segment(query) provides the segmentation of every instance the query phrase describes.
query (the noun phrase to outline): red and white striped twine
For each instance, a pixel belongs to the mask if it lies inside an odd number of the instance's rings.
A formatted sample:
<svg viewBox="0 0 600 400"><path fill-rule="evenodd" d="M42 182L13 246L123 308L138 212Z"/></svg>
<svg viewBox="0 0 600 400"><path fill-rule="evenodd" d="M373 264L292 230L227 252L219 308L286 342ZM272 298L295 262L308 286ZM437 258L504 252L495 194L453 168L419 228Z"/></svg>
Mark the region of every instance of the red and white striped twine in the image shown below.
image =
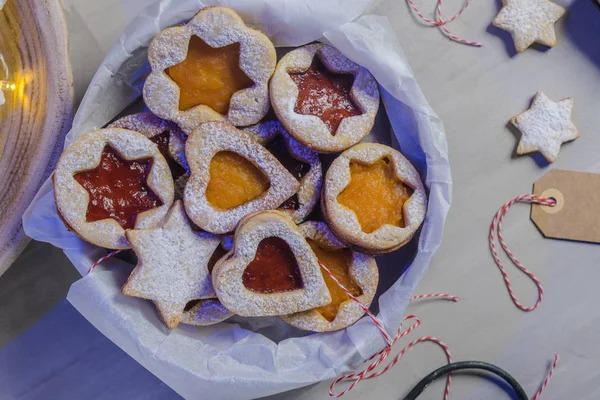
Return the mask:
<svg viewBox="0 0 600 400"><path fill-rule="evenodd" d="M428 341L438 344L445 352L448 363L452 363L452 358L448 346L438 338L431 336L424 336L414 340L405 346L392 361L387 364L381 371L375 372L371 372L389 356L393 345L400 339L409 334L421 324L420 319L414 315L408 315L403 319L397 332L391 341L390 336L386 331L382 322L368 310L368 308L364 305L343 286L338 280L320 260L319 265L325 270L338 286L344 290L352 300L358 303L361 308L365 311L377 327L387 343L384 349L370 357L366 362L376 359L367 368L359 372L343 375L336 379L329 387L329 396L333 398L340 398L355 387L362 379L370 379L384 374L390 369L397 364L401 357L411 348L419 343ZM459 297L446 293L437 293L435 294L429 294L419 295L411 297L410 302L423 299L446 299L454 301L460 301ZM537 400L547 386L557 365L559 355L555 355L553 363L544 381L532 400ZM346 380L354 381L344 390L336 394L333 392L335 385ZM448 373L444 394L444 400L449 400L452 373ZM402 324L408 320L412 320L416 321L405 331L402 331Z"/></svg>
<svg viewBox="0 0 600 400"><path fill-rule="evenodd" d="M503 220L510 207L517 202L536 204L552 207L556 205L556 200L551 198L543 198L535 195L525 194L516 197L503 205L495 215L490 228L489 240L491 251L495 261L501 272L511 298L515 305L520 309L524 311L531 311L537 308L542 301L544 292L542 285L538 278L522 264L510 250L505 242L502 232L502 226ZM498 235L498 239L503 249L513 263L518 268L534 282L538 290L538 298L534 305L530 306L526 306L521 303L514 292L506 270L499 257L496 249L495 240L495 234L496 230Z"/></svg>
<svg viewBox="0 0 600 400"><path fill-rule="evenodd" d="M98 265L107 259L112 257L117 254L123 251L124 250L115 250L107 254L99 259L94 263L91 266L88 270L88 274Z"/></svg>
<svg viewBox="0 0 600 400"><path fill-rule="evenodd" d="M367 362L376 359L366 367L367 368L357 373L346 374L339 377L330 385L329 392L329 396L335 398L341 397L354 388L362 379L370 379L381 375L385 373L396 364L407 351L419 343L428 341L438 344L445 352L448 362L452 362L452 358L448 346L439 339L431 336L426 336L416 339L405 346L394 359L390 362L380 371L376 372L371 372L389 356L393 345L400 339L409 334L422 323L416 316L412 315L406 316L403 320L394 338L391 338L385 329L383 323L375 316L354 296L342 285L323 263L319 261L320 266L325 270L338 286L340 286L352 300L356 302L367 314L375 324L386 341L387 345L384 349L370 357ZM413 296L410 301L422 299L448 299L454 301L458 301L459 297L444 293ZM335 385L345 380L354 381L344 390L336 394L333 392ZM444 395L444 400L448 400L451 381L451 374L448 374ZM416 321L406 330L402 332L402 324L408 320Z"/></svg>
<svg viewBox="0 0 600 400"><path fill-rule="evenodd" d="M409 343L380 371L371 372L389 356L393 345L400 339L408 335L421 324L420 319L414 315L408 315L402 321L396 335L392 338L387 332L382 322L363 304L345 288L323 263L319 261L320 266L325 270L338 286L344 290L349 297L359 305L372 320L384 338L387 344L384 349L370 357L367 362L375 359L368 367L360 372L342 375L329 386L329 396L335 398L341 397L352 389L363 379L370 379L384 374L390 369L397 364L401 357L410 349L422 342L433 342L440 346L445 353L448 363L453 361L448 346L438 338L431 336L424 336L416 339ZM410 302L423 299L446 299L459 302L459 297L446 293L436 293L414 296L410 298ZM557 365L559 355L555 355L553 363L543 383L532 400L537 400L548 384ZM107 259L123 251L124 250L114 250L97 260L88 270L88 275L98 265ZM335 385L345 380L353 381L348 388L336 395L333 391ZM444 394L444 400L449 398L452 373L447 378ZM537 204L554 205L554 200L537 198ZM520 196L507 203L502 207L507 209L517 201L523 201ZM404 331L402 331L403 323L408 320L416 321ZM499 228L501 226L504 211L498 221ZM499 236L502 243L501 233L499 229ZM533 198L537 196L525 195ZM499 268L503 269L500 263Z"/></svg>
<svg viewBox="0 0 600 400"><path fill-rule="evenodd" d="M456 42L470 46L479 47L483 47L482 43L475 41L471 41L463 39L452 33L447 29L446 25L456 20L466 9L470 5L470 0L466 0L459 12L445 21L442 12L442 8L443 0L437 0L436 9L435 20L432 20L424 16L417 7L413 0L407 0L408 3L419 18L426 24L433 27L439 27L448 38Z"/></svg>
<svg viewBox="0 0 600 400"><path fill-rule="evenodd" d="M558 354L556 354L555 353L553 362L546 377L544 381L540 387L537 393L533 396L531 400L537 400L541 395L544 390L547 386L552 376L554 371L556 368L559 358Z"/></svg>

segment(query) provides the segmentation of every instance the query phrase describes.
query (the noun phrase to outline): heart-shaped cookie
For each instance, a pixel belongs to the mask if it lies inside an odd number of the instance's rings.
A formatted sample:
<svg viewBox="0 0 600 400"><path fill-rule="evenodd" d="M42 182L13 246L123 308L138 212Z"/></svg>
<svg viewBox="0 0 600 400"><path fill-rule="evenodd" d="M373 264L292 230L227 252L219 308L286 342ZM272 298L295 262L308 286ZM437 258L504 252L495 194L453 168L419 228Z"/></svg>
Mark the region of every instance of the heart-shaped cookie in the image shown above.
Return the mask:
<svg viewBox="0 0 600 400"><path fill-rule="evenodd" d="M331 303L331 298L318 264L318 260L298 228L289 217L278 211L264 211L252 214L243 219L236 230L233 250L231 256L217 265L213 271L213 286L221 303L229 310L241 316L266 316L283 315L307 310Z"/></svg>
<svg viewBox="0 0 600 400"><path fill-rule="evenodd" d="M378 278L378 268L374 257L353 251L342 244L333 234L324 222L308 221L299 226L300 231L304 234L309 244L319 259L345 288L351 292L364 306L369 307L377 290ZM351 299L346 293L324 270L323 273L324 277L332 298L332 302L324 306L307 311L281 317L289 324L299 329L321 332L332 331L342 329L354 323L364 315L362 307Z"/></svg>
<svg viewBox="0 0 600 400"><path fill-rule="evenodd" d="M184 198L186 211L193 222L201 228L212 233L221 234L233 231L240 220L249 213L262 210L275 209L297 192L300 184L271 153L243 132L224 122L208 122L200 125L188 138L186 145L186 154L191 174L185 189Z"/></svg>

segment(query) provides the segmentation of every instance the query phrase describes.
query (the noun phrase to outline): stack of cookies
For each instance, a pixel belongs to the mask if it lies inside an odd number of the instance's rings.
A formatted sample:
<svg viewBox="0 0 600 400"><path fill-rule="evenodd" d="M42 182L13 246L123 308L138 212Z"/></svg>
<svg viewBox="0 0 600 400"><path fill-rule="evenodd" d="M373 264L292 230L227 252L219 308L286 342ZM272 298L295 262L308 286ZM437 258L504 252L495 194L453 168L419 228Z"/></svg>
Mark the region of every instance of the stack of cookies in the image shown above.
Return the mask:
<svg viewBox="0 0 600 400"><path fill-rule="evenodd" d="M401 153L385 145L359 142L371 131L380 101L377 83L371 74L330 46L316 43L292 50L277 62L274 46L264 34L248 27L234 11L225 7L209 7L200 11L188 24L160 31L149 47L148 57L152 70L144 86L144 101L151 112L129 115L104 128L81 135L62 154L53 177L57 210L67 227L88 242L109 249L132 249L139 261L122 290L124 295L152 300L168 329L175 329L179 323L203 326L218 323L236 314L242 316L278 316L299 329L323 332L342 329L357 321L365 313L347 291L368 307L374 299L379 275L374 255L392 252L409 242L424 220L428 200L418 172ZM337 155L325 173L321 162L323 152Z"/></svg>

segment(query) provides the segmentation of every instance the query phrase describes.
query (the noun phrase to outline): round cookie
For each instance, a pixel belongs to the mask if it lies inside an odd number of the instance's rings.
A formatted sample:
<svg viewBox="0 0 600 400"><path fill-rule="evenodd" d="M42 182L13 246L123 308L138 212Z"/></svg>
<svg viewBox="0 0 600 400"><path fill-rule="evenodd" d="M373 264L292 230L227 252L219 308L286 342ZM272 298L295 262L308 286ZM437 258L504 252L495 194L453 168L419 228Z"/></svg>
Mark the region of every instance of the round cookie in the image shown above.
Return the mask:
<svg viewBox="0 0 600 400"><path fill-rule="evenodd" d="M377 83L368 70L350 60L333 47L318 42L294 50L286 54L278 63L270 85L271 103L278 118L292 136L306 146L318 152L333 153L344 150L361 141L372 129L380 101Z"/></svg>
<svg viewBox="0 0 600 400"><path fill-rule="evenodd" d="M64 150L58 162L53 177L55 199L58 212L66 225L83 239L93 244L110 249L123 249L131 247L124 234L127 229L153 228L159 226L174 200L174 186L168 164L156 145L140 133L118 128L110 128L89 132L80 136Z"/></svg>
<svg viewBox="0 0 600 400"><path fill-rule="evenodd" d="M424 219L427 206L427 196L418 173L412 165L401 153L390 147L374 143L362 143L344 152L333 161L326 175L321 200L323 214L330 228L341 241L361 252L372 254L381 254L393 251L403 246L414 236Z"/></svg>

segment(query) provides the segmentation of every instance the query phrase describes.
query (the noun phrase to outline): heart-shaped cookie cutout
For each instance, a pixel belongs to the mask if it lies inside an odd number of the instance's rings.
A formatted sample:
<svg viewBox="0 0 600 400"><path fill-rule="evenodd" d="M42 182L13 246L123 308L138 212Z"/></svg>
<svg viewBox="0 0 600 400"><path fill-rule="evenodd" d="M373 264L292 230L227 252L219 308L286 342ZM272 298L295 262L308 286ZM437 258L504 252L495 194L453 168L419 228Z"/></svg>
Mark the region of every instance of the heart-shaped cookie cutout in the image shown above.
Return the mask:
<svg viewBox="0 0 600 400"><path fill-rule="evenodd" d="M357 252L348 248L339 241L324 222L309 221L301 224L298 228L305 236L314 253L342 285L365 306L369 307L376 293L379 277L377 265L374 257ZM364 315L364 311L360 305L352 300L340 286L327 273L323 272L324 277L332 298L332 302L324 306L307 311L281 317L291 325L299 329L321 332L340 330L356 322Z"/></svg>
<svg viewBox="0 0 600 400"><path fill-rule="evenodd" d="M249 215L241 221L236 230L232 256L217 264L213 272L213 286L221 303L230 311L241 316L266 316L283 315L307 310L331 303L331 298L319 266L317 258L301 232L291 219L279 211L263 211Z"/></svg>
<svg viewBox="0 0 600 400"><path fill-rule="evenodd" d="M185 189L184 200L187 213L194 223L204 230L217 234L221 234L233 231L240 220L249 213L276 208L297 192L300 184L288 170L268 151L243 132L224 122L206 122L195 129L189 137L186 146L186 154L191 174Z"/></svg>

